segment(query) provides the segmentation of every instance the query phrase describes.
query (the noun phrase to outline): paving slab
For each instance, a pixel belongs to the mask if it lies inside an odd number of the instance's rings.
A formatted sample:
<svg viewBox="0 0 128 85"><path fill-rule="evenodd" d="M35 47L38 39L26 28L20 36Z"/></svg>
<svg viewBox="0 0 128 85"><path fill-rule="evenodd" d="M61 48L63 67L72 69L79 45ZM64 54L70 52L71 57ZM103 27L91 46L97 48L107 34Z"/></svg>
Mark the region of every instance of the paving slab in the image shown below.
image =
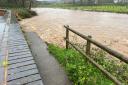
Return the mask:
<svg viewBox="0 0 128 85"><path fill-rule="evenodd" d="M24 54L26 55L22 55L10 57L8 59L9 61L19 59L23 58L32 57L32 55L30 54Z"/></svg>
<svg viewBox="0 0 128 85"><path fill-rule="evenodd" d="M42 85L42 81L40 80L26 84L27 85Z"/></svg>
<svg viewBox="0 0 128 85"><path fill-rule="evenodd" d="M8 75L13 74L24 71L31 69L37 68L38 67L34 64L30 64L32 65L23 66L18 68L12 69L9 70Z"/></svg>
<svg viewBox="0 0 128 85"><path fill-rule="evenodd" d="M19 63L31 60L33 60L33 57L26 57L28 58L23 58L14 60L8 61L9 65Z"/></svg>
<svg viewBox="0 0 128 85"><path fill-rule="evenodd" d="M38 74L38 70L36 69L32 69L25 71L13 74L9 75L8 76L8 81L11 81L21 78L35 74Z"/></svg>
<svg viewBox="0 0 128 85"><path fill-rule="evenodd" d="M24 62L13 64L9 65L8 68L8 69L12 69L20 67L25 66L36 63L33 61L35 60L31 60L29 61Z"/></svg>
<svg viewBox="0 0 128 85"><path fill-rule="evenodd" d="M32 75L25 77L21 78L8 82L8 85L24 85L28 84L32 82L34 82L38 80L40 80L40 75L38 74L34 74L36 75ZM39 84L42 85L43 85L43 83ZM35 85L36 85L36 84L35 83Z"/></svg>

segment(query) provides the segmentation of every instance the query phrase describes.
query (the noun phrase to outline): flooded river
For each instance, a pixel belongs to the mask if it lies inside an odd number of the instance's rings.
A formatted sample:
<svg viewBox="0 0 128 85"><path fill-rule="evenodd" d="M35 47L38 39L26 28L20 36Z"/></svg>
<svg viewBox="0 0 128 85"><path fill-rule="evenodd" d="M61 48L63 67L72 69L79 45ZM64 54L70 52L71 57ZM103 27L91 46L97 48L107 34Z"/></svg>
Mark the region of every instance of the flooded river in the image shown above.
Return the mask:
<svg viewBox="0 0 128 85"><path fill-rule="evenodd" d="M38 33L41 38L48 42L57 43L55 44L63 45L64 41L63 42L63 38L65 35L65 30L63 27L63 25L68 25L73 29L77 30L77 31L86 35L91 35L93 38L94 39L118 51L127 55L128 55L128 15L126 14L107 13L105 12L92 12L76 10L59 9L47 8L36 8L32 10L35 10L38 14L39 15L29 19L26 19L20 22L24 27L25 30L28 31L33 31Z"/></svg>

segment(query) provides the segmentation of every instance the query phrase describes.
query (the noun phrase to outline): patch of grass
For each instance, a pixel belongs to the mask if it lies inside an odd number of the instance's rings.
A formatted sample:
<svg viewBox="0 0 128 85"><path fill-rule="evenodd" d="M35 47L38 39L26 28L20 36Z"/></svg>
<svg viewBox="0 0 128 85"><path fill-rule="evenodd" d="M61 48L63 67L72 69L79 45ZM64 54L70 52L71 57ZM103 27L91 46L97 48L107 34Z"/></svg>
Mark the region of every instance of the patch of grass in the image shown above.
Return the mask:
<svg viewBox="0 0 128 85"><path fill-rule="evenodd" d="M12 10L14 14L15 14L18 19L18 20L22 20L23 19L32 17L37 15L38 14L34 11L28 9L29 3L28 5L26 1L25 3L26 0L24 0L24 4L23 6L23 3L22 3L18 1L13 2L9 2L9 0L1 0L0 3L0 8L3 9L7 9Z"/></svg>
<svg viewBox="0 0 128 85"><path fill-rule="evenodd" d="M37 15L37 13L35 11L29 10L25 8L18 8L16 9L12 9L14 12L16 16L19 20L32 17Z"/></svg>
<svg viewBox="0 0 128 85"><path fill-rule="evenodd" d="M50 4L44 5L46 4L41 5L41 4L36 7L44 7L57 8L71 9L76 10L80 10L93 11L109 12L120 13L128 13L128 5L127 4L125 5L111 4L113 5L90 5L92 6L81 5L67 4Z"/></svg>
<svg viewBox="0 0 128 85"><path fill-rule="evenodd" d="M73 83L73 85L115 85L111 82L112 81L108 79L95 67L85 58L78 52L77 51L72 49L66 50L65 48L61 48L55 45L50 44L49 46L48 44L48 49L50 53L54 55L55 57L59 62L65 69L69 77L69 78Z"/></svg>

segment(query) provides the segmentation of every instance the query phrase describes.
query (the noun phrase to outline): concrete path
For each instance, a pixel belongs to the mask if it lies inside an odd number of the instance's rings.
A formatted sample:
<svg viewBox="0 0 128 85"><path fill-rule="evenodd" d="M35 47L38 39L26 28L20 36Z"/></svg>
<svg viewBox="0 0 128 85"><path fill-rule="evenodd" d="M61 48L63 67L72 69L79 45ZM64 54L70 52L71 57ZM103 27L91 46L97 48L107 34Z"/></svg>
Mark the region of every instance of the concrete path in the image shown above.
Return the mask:
<svg viewBox="0 0 128 85"><path fill-rule="evenodd" d="M44 84L45 85L71 85L70 80L69 82L68 78L65 73L63 69L59 64L54 57L50 55L47 49L47 45L39 38L37 34L32 32L28 32L27 34L26 32L26 37L29 43L30 47L32 51L32 53L34 57L38 68L41 76L43 78Z"/></svg>

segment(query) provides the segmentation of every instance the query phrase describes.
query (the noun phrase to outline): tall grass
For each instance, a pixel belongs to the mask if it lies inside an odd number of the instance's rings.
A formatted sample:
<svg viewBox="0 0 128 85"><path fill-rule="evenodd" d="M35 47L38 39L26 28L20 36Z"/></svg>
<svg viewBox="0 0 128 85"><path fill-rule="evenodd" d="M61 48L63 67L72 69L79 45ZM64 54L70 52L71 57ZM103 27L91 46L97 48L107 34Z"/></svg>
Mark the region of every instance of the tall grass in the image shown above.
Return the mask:
<svg viewBox="0 0 128 85"><path fill-rule="evenodd" d="M25 8L11 8L11 9L16 16L18 20L22 20L23 19L32 17L37 15L37 13L35 11L29 10Z"/></svg>
<svg viewBox="0 0 128 85"><path fill-rule="evenodd" d="M48 49L50 53L54 55L55 57L59 62L65 69L69 77L69 78L73 83L73 85L114 85L114 83L112 83L112 81L107 78L94 66L85 58L87 57L82 56L80 53L73 49L72 48L67 50L65 48L61 48L55 45L50 44L49 46L48 44ZM127 74L128 69L128 65L105 57L106 53L104 51L97 49L93 49L94 53L91 53L95 55L96 56L91 56L95 61L101 65L113 75L119 80L121 81L123 85L127 85L128 83L128 72Z"/></svg>
<svg viewBox="0 0 128 85"><path fill-rule="evenodd" d="M0 1L0 8L3 9L7 9L12 10L18 19L19 20L32 17L32 16L36 16L37 14L35 11L29 10L27 6L24 7L22 4L9 3L6 1Z"/></svg>
<svg viewBox="0 0 128 85"><path fill-rule="evenodd" d="M91 64L81 55L76 51L72 49L66 50L64 48L60 48L54 45L49 45L49 49L48 47L50 53L52 53L60 63L63 67L64 66L65 69L69 77L69 78L73 83L73 85L115 85L103 75L102 74L98 69Z"/></svg>

